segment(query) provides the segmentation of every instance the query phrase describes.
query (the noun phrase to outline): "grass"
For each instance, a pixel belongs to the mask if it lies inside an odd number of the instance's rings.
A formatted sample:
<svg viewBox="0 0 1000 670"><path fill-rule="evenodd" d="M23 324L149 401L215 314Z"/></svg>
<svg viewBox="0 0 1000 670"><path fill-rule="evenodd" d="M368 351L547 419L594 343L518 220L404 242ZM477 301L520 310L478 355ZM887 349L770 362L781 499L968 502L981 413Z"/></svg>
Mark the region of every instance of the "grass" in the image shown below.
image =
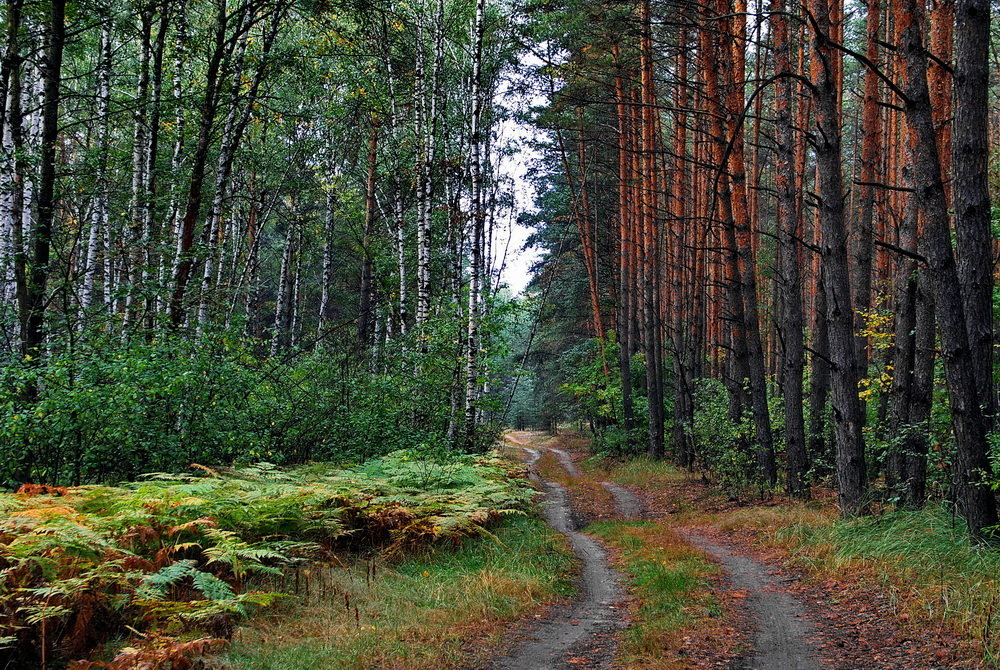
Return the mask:
<svg viewBox="0 0 1000 670"><path fill-rule="evenodd" d="M1000 628L995 620L1000 600L1000 550L971 544L962 520L949 513L944 505L938 504L919 511L897 511L878 517L821 526L793 525L775 535L778 541L794 549L801 561L814 569L819 565L844 574L865 574L878 581L894 600L903 617L939 624L965 637L981 642L985 660L996 666L1000 660Z"/></svg>
<svg viewBox="0 0 1000 670"><path fill-rule="evenodd" d="M645 456L632 459L623 460L602 459L601 463L606 470L610 479L624 486L631 487L644 487L652 485L660 485L672 481L681 481L691 477L690 473L684 473L666 461L650 459Z"/></svg>
<svg viewBox="0 0 1000 670"><path fill-rule="evenodd" d="M238 468L200 469L196 476L161 474L117 486L50 487L26 484L17 494L0 493L0 666L30 667L91 657L107 641L114 648L133 633L128 643L159 659L173 654L199 630L209 639L221 636L232 623L274 602L285 590L287 574L293 569L300 578L302 565L356 549L403 556L430 546L454 546L469 537L492 536L492 526L532 508L533 491L523 479L523 467L493 454L438 462L404 450L350 469L319 463L285 469L266 464Z"/></svg>
<svg viewBox="0 0 1000 670"><path fill-rule="evenodd" d="M703 634L716 628L722 613L722 607L708 590L708 576L719 573L719 568L707 560L704 554L685 542L663 524L650 521L600 521L588 527L587 532L596 535L618 550L621 565L632 584L632 591L638 602L633 622L625 634L623 663L626 668L666 669L688 667L677 652L683 650L685 638L696 630Z"/></svg>
<svg viewBox="0 0 1000 670"><path fill-rule="evenodd" d="M397 564L378 569L373 580L368 565L329 569L310 597L301 596L266 618L255 619L239 635L226 660L235 668L250 670L285 670L341 668L452 668L468 660L465 646L475 635L494 640L509 627L509 619L537 610L539 605L571 594L574 561L561 536L536 518L514 516L496 529L494 536L467 540L459 547L433 549Z"/></svg>

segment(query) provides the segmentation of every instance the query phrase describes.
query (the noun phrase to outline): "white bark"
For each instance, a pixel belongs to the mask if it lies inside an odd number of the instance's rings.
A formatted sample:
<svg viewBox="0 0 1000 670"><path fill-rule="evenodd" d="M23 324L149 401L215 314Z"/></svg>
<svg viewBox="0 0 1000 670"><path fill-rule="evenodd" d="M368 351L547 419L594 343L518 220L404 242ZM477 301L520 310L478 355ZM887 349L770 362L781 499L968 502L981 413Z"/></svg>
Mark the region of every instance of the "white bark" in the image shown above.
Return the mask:
<svg viewBox="0 0 1000 670"><path fill-rule="evenodd" d="M139 71L136 86L132 156L132 173L128 236L129 252L125 271L129 282L125 303L123 331L127 331L134 316L136 296L141 289L141 270L143 263L143 227L147 196L146 191L146 171L149 165L150 141L151 134L148 126L148 102L149 94L153 9L153 4L149 4L140 11L140 38Z"/></svg>
<svg viewBox="0 0 1000 670"><path fill-rule="evenodd" d="M400 337L405 337L408 329L408 278L406 258L405 222L402 187L402 180L397 177L392 195L392 211L393 233L397 263L398 291L398 329ZM403 134L404 127L399 112L393 82L395 78L391 58L386 57L386 64L388 76L390 111L388 120L389 126L389 136L394 139L395 149L393 153L394 171L397 175L401 172L400 150L405 141Z"/></svg>
<svg viewBox="0 0 1000 670"><path fill-rule="evenodd" d="M98 121L98 129L96 135L96 144L100 153L97 167L95 196L91 213L81 295L81 307L85 313L96 302L103 302L104 295L97 296L96 279L101 268L103 233L108 228L108 211L109 207L107 162L106 153L101 149L108 146L109 135L110 84L112 60L111 19L106 19L102 26L97 73L96 114Z"/></svg>
<svg viewBox="0 0 1000 670"><path fill-rule="evenodd" d="M279 283L276 301L275 318L271 343L271 357L276 356L283 348L288 339L289 331L291 327L291 304L293 297L292 275L295 252L295 226L289 225L286 232L285 241L279 278Z"/></svg>
<svg viewBox="0 0 1000 670"><path fill-rule="evenodd" d="M164 286L175 272L181 245L180 236L180 214L184 195L180 177L184 159L185 106L182 102L184 94L183 83L187 57L187 38L186 3L182 2L177 11L175 34L172 82L172 96L175 107L174 126L174 140L171 157L170 211L167 224L171 234L171 239L175 239L174 253L166 254L160 266L159 285Z"/></svg>
<svg viewBox="0 0 1000 670"><path fill-rule="evenodd" d="M318 317L317 335L321 338L328 324L331 307L331 290L333 279L333 235L334 215L336 204L336 193L332 190L334 186L328 184L325 188L329 189L326 195L326 209L324 221L323 240L322 276L321 297Z"/></svg>
<svg viewBox="0 0 1000 670"><path fill-rule="evenodd" d="M239 102L245 53L249 38L247 33L240 42L236 58L237 65L233 78L234 85L232 98L224 127L217 163L213 196L206 218L207 236L198 313L198 335L202 333L209 320L213 289L213 281L222 243L222 211L229 184L233 160L240 139L239 134L241 117L249 116L251 101L247 101L245 109L241 109ZM261 76L263 68L259 68L255 80Z"/></svg>
<svg viewBox="0 0 1000 670"><path fill-rule="evenodd" d="M477 410L480 345L479 333L483 264L485 213L483 207L483 186L482 153L484 144L482 136L482 116L484 104L484 92L481 80L482 58L484 35L484 0L477 0L473 28L473 40L471 94L472 107L470 117L471 173L470 213L472 222L471 257L467 317L467 349L465 415L465 439L467 447L473 447L478 416Z"/></svg>

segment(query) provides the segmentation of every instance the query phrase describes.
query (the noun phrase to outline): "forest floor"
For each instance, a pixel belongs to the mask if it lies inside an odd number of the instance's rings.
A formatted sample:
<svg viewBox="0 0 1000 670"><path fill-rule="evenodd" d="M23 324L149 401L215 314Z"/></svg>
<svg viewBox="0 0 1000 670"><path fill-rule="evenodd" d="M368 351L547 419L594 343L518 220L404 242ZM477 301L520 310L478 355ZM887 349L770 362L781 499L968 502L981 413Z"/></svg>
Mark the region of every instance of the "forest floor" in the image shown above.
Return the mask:
<svg viewBox="0 0 1000 670"><path fill-rule="evenodd" d="M582 564L579 598L552 609L548 617L507 639L526 639L495 662L472 666L516 670L531 668L597 668L872 669L982 668L983 647L955 633L945 621L923 617L863 569L851 571L819 560L807 561L788 544L776 540L780 524L807 519L818 524L830 523L834 514L832 497L822 494L808 504L775 498L750 502L721 494L699 478L653 462L616 463L592 457L587 439L572 433L555 436L534 432L511 432L507 443L533 465L533 476L547 494L546 517L566 537Z"/></svg>

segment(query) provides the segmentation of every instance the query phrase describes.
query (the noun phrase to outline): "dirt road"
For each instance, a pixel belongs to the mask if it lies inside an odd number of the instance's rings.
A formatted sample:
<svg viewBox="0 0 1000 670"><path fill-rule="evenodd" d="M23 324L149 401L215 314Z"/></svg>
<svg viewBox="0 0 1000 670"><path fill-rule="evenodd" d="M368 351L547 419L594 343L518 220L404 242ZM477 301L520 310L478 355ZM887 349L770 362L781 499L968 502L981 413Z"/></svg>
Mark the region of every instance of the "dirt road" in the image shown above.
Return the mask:
<svg viewBox="0 0 1000 670"><path fill-rule="evenodd" d="M574 522L568 493L560 484L542 479L536 472L533 477L545 493L543 513L548 523L566 536L574 553L581 562L580 594L577 600L529 632L529 639L493 666L497 670L538 670L542 668L580 668L580 659L586 659L587 668L609 668L614 658L617 634L627 626L624 607L625 595L620 576L611 565L606 550L598 540L577 530ZM578 477L579 471L566 453L554 450L570 474ZM541 456L539 449L519 443L529 456L529 464L534 464Z"/></svg>
<svg viewBox="0 0 1000 670"><path fill-rule="evenodd" d="M626 596L621 577L610 563L607 551L598 540L580 532L575 523L569 493L560 483L546 480L532 469L532 477L545 494L543 513L549 524L568 538L571 547L581 562L580 595L578 599L529 631L529 639L492 666L497 670L538 670L544 668L607 668L613 665L618 647L618 635L627 625L624 607ZM717 561L728 574L730 587L745 595L753 632L753 652L739 664L742 669L812 670L820 667L811 638L814 629L802 603L779 586L768 567L694 531L685 531L682 537ZM586 476L566 449L560 448L558 440L540 441L527 434L508 434L507 440L527 453L529 466L535 465L546 451L551 452L570 479L577 480ZM644 513L643 501L635 492L612 482L600 481L613 500L616 516L622 519L640 519Z"/></svg>

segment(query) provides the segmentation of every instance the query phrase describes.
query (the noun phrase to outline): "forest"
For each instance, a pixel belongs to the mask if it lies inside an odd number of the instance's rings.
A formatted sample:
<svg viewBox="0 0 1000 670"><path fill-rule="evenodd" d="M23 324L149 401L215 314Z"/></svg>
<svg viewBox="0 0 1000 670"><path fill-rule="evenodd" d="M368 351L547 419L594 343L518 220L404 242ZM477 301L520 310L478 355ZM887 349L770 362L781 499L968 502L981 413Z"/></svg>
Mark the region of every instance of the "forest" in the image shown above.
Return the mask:
<svg viewBox="0 0 1000 670"><path fill-rule="evenodd" d="M0 664L10 668L186 668L222 653L221 667L299 668L319 662L311 650L278 662L259 651L275 644L253 621L275 608L298 640L308 607L322 607L343 642L321 667L537 667L537 654L568 654L602 668L618 647L495 651L504 625L570 595L596 550L608 583L639 598L627 621L598 608L577 618L632 626L620 667L710 667L730 651L764 667L821 667L772 656L740 626L721 634L684 602L735 620L769 608L763 588L743 614L713 577L732 546L780 546L800 563L879 566L859 589L898 594L890 566L913 562L912 617L938 619L958 643L936 641L995 668L1000 635L993 628L1000 473L1000 400L995 355L1000 118L1000 38L987 0L132 0L6 0L0 14ZM418 633L380 634L382 598L398 603L416 575L434 575L450 598ZM455 605L472 577L508 585L483 589L476 656L440 630L464 629ZM678 639L695 640L694 665L671 665L660 658ZM677 568L689 585L666 594L651 574ZM932 667L927 640L898 667ZM577 583L579 606L614 600ZM691 630L712 630L733 644L710 647ZM954 579L918 571L946 559ZM406 618L423 618L419 596Z"/></svg>

